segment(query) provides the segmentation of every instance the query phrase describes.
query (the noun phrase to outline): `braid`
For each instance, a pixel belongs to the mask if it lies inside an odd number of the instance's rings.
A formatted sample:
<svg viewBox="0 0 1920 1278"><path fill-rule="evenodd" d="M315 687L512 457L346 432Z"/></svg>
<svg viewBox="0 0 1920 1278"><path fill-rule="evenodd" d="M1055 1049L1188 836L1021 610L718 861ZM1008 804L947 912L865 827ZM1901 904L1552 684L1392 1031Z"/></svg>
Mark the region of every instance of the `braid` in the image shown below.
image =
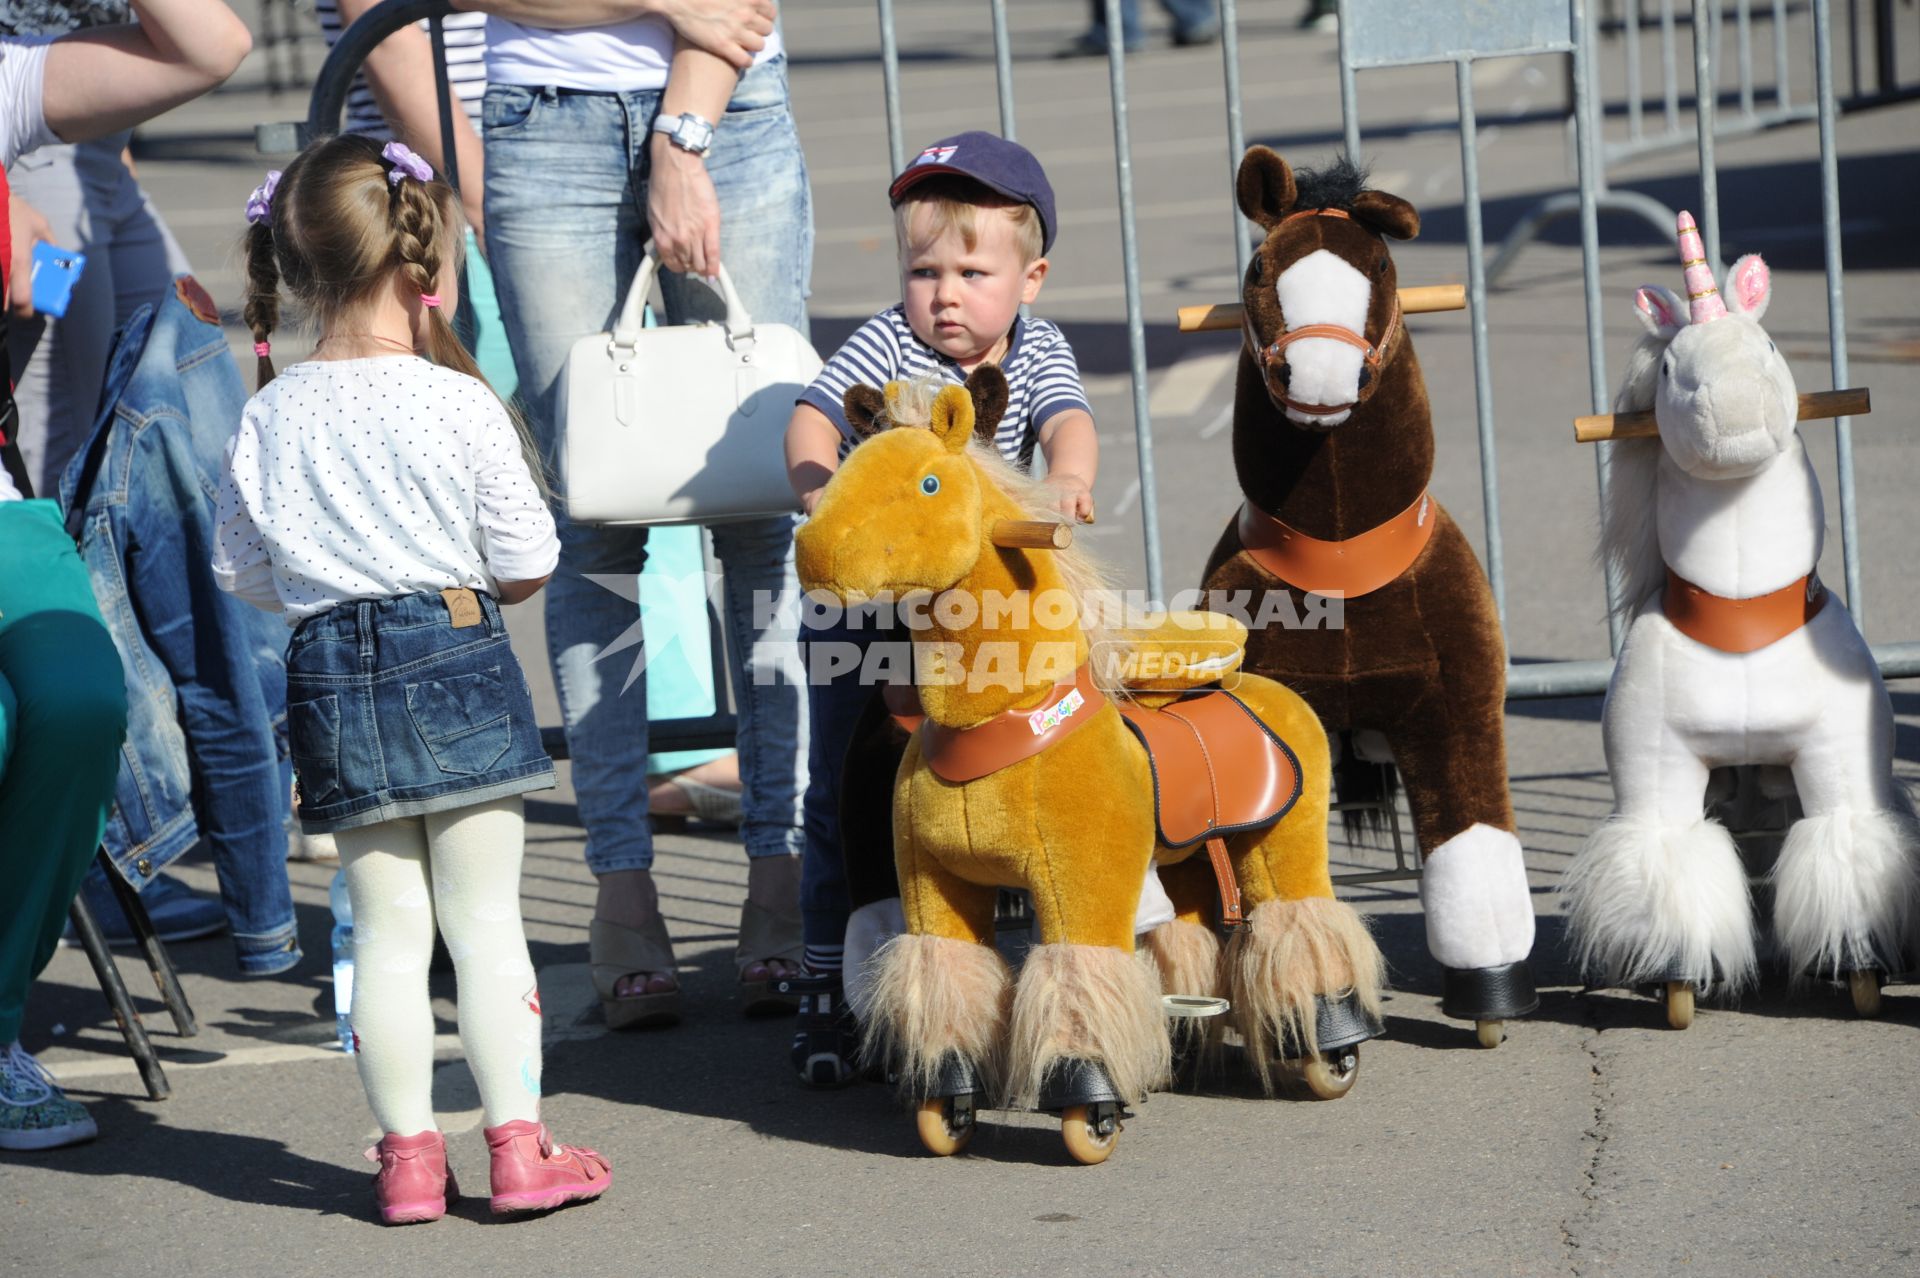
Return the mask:
<svg viewBox="0 0 1920 1278"><path fill-rule="evenodd" d="M248 292L243 314L258 350L267 343L279 320L279 275L270 221L258 222L249 227L246 242ZM267 384L276 375L270 355L260 354L257 358L257 389Z"/></svg>
<svg viewBox="0 0 1920 1278"><path fill-rule="evenodd" d="M408 179L393 184L391 197L394 250L408 283L423 295L437 292L447 231L441 197L448 190L437 182L430 184Z"/></svg>

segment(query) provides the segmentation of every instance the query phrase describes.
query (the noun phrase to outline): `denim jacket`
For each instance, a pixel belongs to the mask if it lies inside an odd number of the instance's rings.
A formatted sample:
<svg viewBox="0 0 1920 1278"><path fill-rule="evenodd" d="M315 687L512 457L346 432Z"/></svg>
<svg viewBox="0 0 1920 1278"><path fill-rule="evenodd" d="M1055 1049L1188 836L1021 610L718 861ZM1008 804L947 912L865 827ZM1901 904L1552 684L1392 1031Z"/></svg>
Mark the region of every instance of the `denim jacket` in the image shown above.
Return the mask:
<svg viewBox="0 0 1920 1278"><path fill-rule="evenodd" d="M239 421L247 396L210 302L191 277L182 277L173 296L136 312L122 331L110 362L94 434L62 477L60 498L125 668L130 722L105 842L121 873L138 887L204 837L211 852L243 974L264 975L285 971L301 958L286 867L291 778L285 734L285 628L280 620L220 591L211 573L216 501L225 444Z"/></svg>

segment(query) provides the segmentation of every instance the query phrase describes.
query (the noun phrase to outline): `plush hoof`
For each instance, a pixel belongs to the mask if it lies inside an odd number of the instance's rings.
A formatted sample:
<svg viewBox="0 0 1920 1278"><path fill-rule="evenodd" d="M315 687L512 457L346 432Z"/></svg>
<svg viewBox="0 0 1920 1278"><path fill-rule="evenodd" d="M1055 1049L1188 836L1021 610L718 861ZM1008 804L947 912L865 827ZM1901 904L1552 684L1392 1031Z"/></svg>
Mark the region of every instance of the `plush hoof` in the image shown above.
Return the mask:
<svg viewBox="0 0 1920 1278"><path fill-rule="evenodd" d="M1467 969L1443 968L1442 1013L1456 1019L1478 1021L1506 1020L1526 1015L1538 1009L1539 1001L1529 960L1523 959L1517 962L1495 967Z"/></svg>
<svg viewBox="0 0 1920 1278"><path fill-rule="evenodd" d="M1366 1010L1356 995L1349 993L1336 998L1325 995L1315 995L1316 1039L1322 1057L1338 1054L1340 1050L1374 1038L1382 1037L1385 1032L1383 1024Z"/></svg>

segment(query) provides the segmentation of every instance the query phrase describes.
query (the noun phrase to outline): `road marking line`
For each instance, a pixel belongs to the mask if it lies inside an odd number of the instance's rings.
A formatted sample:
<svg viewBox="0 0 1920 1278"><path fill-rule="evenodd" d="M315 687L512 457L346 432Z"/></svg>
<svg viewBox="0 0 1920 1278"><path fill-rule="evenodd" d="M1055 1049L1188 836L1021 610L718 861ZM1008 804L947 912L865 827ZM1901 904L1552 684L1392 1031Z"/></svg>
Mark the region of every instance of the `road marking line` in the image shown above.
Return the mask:
<svg viewBox="0 0 1920 1278"><path fill-rule="evenodd" d="M1162 376L1149 397L1149 412L1153 418L1190 416L1205 404L1223 377L1236 366L1239 352L1234 350L1193 356L1173 364Z"/></svg>

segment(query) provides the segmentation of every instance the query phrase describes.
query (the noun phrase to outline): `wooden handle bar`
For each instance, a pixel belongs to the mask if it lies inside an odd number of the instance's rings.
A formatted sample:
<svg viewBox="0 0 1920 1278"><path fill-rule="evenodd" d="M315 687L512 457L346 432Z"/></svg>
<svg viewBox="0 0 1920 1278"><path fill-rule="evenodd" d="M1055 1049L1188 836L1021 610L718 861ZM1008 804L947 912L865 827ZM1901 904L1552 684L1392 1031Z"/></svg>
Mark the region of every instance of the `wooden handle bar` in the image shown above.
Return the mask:
<svg viewBox="0 0 1920 1278"><path fill-rule="evenodd" d="M1182 333L1238 330L1243 324L1243 306L1238 303L1218 303L1180 307L1178 313L1178 331ZM1403 314L1413 314L1465 309L1466 304L1465 286L1457 284L1404 287L1398 293Z"/></svg>
<svg viewBox="0 0 1920 1278"><path fill-rule="evenodd" d="M1573 424L1576 442L1582 443L1658 437L1658 430L1654 411L1646 410L1624 413L1589 415L1576 418ZM1799 395L1798 420L1802 421L1870 414L1871 408L1869 388L1855 388L1816 392L1806 392Z"/></svg>
<svg viewBox="0 0 1920 1278"><path fill-rule="evenodd" d="M1072 530L1067 524L1046 520L1022 520L1002 519L995 524L991 533L992 544L1002 548L1049 549L1067 549L1072 543Z"/></svg>

